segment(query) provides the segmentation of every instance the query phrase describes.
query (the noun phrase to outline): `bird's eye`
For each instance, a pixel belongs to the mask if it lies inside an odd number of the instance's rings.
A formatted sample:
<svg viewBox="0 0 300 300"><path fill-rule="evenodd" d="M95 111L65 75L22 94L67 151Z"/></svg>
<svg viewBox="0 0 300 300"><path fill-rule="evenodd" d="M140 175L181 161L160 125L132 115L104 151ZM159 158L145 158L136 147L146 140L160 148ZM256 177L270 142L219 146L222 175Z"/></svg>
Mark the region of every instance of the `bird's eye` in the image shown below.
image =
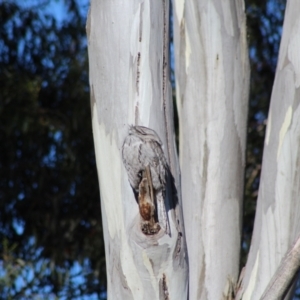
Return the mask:
<svg viewBox="0 0 300 300"><path fill-rule="evenodd" d="M140 170L137 175L138 175L139 178L142 179L142 170Z"/></svg>

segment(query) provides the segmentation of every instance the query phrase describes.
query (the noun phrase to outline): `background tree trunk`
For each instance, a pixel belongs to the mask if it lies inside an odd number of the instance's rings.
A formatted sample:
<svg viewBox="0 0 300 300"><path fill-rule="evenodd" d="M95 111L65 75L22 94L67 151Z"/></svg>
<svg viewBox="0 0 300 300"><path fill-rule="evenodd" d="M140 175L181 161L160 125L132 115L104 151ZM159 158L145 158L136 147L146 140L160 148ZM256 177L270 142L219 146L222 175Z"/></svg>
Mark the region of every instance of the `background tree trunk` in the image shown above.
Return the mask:
<svg viewBox="0 0 300 300"><path fill-rule="evenodd" d="M180 199L179 170L175 152L173 117L170 95L168 52L168 35L169 5L168 1L100 1L92 0L87 25L90 72L91 102L96 155L101 194L101 202L107 266L107 291L109 299L187 299L188 270L183 225L178 203L174 208L172 194L168 190L166 203L170 225L171 234L167 235L160 231L157 235L146 236L141 231L138 207L121 158L122 144L128 132L129 124L146 126L156 130L165 147L165 154L177 188L177 194Z"/></svg>
<svg viewBox="0 0 300 300"><path fill-rule="evenodd" d="M174 34L176 85L176 94L180 123L180 162L182 177L183 208L189 257L189 266L190 299L221 299L226 296L226 284L237 280L239 265L241 234L242 206L244 175L247 113L249 82L249 71L244 6L244 1L184 1L174 0Z"/></svg>
<svg viewBox="0 0 300 300"><path fill-rule="evenodd" d="M283 257L300 231L300 175L299 171L300 161L300 83L300 62L299 58L300 48L300 1L290 0L287 4L279 56L268 119L267 131L265 141L262 170L253 236L242 288L239 295L239 299L259 299L267 286L271 278L275 273Z"/></svg>

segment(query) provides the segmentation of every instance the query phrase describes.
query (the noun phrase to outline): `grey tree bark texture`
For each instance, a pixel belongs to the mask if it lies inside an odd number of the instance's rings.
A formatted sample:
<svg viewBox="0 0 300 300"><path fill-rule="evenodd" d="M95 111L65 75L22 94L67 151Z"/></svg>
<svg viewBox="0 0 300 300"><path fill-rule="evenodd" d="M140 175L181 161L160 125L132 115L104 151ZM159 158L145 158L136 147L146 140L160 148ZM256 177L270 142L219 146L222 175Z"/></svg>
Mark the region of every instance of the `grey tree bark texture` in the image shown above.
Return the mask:
<svg viewBox="0 0 300 300"><path fill-rule="evenodd" d="M270 280L275 273L283 257L300 232L300 203L299 199L300 191L300 99L300 2L296 0L289 0L287 2L278 62L271 100L264 149L262 171L257 206L254 230L251 246L242 287L237 299L260 299ZM271 299L281 299L276 297Z"/></svg>
<svg viewBox="0 0 300 300"><path fill-rule="evenodd" d="M101 195L101 204L106 254L108 299L188 299L232 299L238 275L241 231L241 217L243 188L249 71L244 6L243 0L173 0L174 18L174 38L176 82L176 94L180 123L180 163L182 174L181 182L174 142L173 113L169 81L168 60L168 28L169 2L145 0L92 0L87 25L93 130ZM236 299L255 300L260 298L275 273L269 287L277 281L276 272L280 262L300 231L300 177L299 172L300 158L300 92L300 5L298 0L288 0L279 59L268 122L255 226L249 258L243 272L244 276ZM299 253L298 249L291 248L291 253ZM286 267L278 269L278 277ZM270 299L278 297L275 292Z"/></svg>
<svg viewBox="0 0 300 300"><path fill-rule="evenodd" d="M168 37L169 1L134 0L130 1L102 1L92 0L87 23L88 47L90 74L91 102L93 131L101 197L101 204L107 268L107 289L108 299L187 299L188 285L188 268L185 238L181 209L181 194L179 180L179 165L176 155L173 121L173 112L169 79ZM159 194L164 188L158 184L163 177L157 177L155 163L162 163L163 156L166 162L166 188L163 194L163 206ZM137 187L130 173L132 169L131 162L140 158L142 162L137 169ZM144 145L142 156L135 156L128 150L136 142ZM162 147L163 154L157 155L152 151L156 147ZM165 212L168 228L164 228L162 218ZM122 151L127 142L131 146L123 151L123 162Z"/></svg>
<svg viewBox="0 0 300 300"><path fill-rule="evenodd" d="M299 235L289 251L284 257L281 262L276 272L273 276L261 298L261 300L272 300L281 299L285 297L289 299L293 298L295 290L294 286L291 287L291 283L297 278L297 273L299 273L300 265L300 235ZM293 293L291 295L288 293Z"/></svg>
<svg viewBox="0 0 300 300"><path fill-rule="evenodd" d="M203 1L199 0L191 0L187 1L173 0L174 20L174 34L176 89L176 95L180 124L180 163L182 178L182 187L183 207L189 259L189 299L227 299L232 288L232 283L237 281L238 276L241 235L241 225L245 156L246 130L249 82L249 69L244 6L244 1L216 0Z"/></svg>

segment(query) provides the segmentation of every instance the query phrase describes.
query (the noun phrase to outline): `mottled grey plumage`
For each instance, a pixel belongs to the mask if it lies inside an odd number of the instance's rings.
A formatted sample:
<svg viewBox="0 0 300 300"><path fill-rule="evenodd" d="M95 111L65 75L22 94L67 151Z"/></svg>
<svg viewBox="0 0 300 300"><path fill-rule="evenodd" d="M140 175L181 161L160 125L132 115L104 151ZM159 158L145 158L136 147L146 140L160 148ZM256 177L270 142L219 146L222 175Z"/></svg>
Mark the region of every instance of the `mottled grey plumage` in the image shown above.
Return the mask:
<svg viewBox="0 0 300 300"><path fill-rule="evenodd" d="M146 234L154 234L160 227L168 234L170 233L168 219L165 207L167 164L166 159L163 152L162 143L155 131L149 128L140 126L130 126L128 134L124 141L122 149L122 159L127 172L130 184L135 191L140 208L140 212L142 219L141 227L143 232ZM157 218L160 225L159 227L157 223L153 224L154 218ZM145 175L146 167L149 173L146 179ZM153 205L153 209L151 208L150 201ZM151 215L146 217L146 212Z"/></svg>
<svg viewBox="0 0 300 300"><path fill-rule="evenodd" d="M138 192L140 183L142 178L142 173L148 164L151 172L153 188L157 192L165 188L166 182L166 160L162 148L162 143L155 131L149 128L140 126L130 126L129 133L123 144L122 154L123 162L128 174L130 184L136 192Z"/></svg>

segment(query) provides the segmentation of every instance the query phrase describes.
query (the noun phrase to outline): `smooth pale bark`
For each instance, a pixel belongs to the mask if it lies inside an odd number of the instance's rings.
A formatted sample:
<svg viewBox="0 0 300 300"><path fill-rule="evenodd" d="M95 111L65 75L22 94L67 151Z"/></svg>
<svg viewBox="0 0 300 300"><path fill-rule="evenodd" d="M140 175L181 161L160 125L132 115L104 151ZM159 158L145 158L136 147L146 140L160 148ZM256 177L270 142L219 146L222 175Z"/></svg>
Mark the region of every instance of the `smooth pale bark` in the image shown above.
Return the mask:
<svg viewBox="0 0 300 300"><path fill-rule="evenodd" d="M249 85L249 68L246 35L244 4L242 0L233 1L227 0L204 1L196 0L173 0L174 18L174 34L176 82L176 93L180 123L180 163L182 175L182 187L183 209L188 247L190 271L189 278L190 288L189 293L190 299L221 299L226 297L226 287L237 280L239 265L241 233L241 224L245 155L246 129Z"/></svg>
<svg viewBox="0 0 300 300"><path fill-rule="evenodd" d="M256 215L251 247L247 263L242 287L238 299L259 299L276 271L284 255L300 231L300 120L300 18L300 2L296 0L289 0L287 4L280 48L279 57L269 113L264 149L263 161Z"/></svg>
<svg viewBox="0 0 300 300"><path fill-rule="evenodd" d="M168 1L134 0L130 1L92 0L87 25L90 77L92 120L99 180L100 184L102 216L106 255L107 277L107 291L109 299L187 299L188 268L184 237L183 225L180 215L179 205L172 209L172 199L167 198L167 207L171 230L171 236L162 233L152 236L145 236L140 229L140 218L137 204L121 159L121 150L124 139L128 132L129 124L146 126L155 130L163 141L165 154L176 182L178 195L180 197L178 164L176 160L173 130L173 115L170 98L168 54L168 27L169 5Z"/></svg>
<svg viewBox="0 0 300 300"><path fill-rule="evenodd" d="M271 300L282 299L289 289L296 276L297 272L299 272L300 266L300 234L296 241L288 252L282 260L278 269L272 278L267 287L260 300ZM288 296L289 297L294 297L292 295ZM291 290L294 292L294 289Z"/></svg>

